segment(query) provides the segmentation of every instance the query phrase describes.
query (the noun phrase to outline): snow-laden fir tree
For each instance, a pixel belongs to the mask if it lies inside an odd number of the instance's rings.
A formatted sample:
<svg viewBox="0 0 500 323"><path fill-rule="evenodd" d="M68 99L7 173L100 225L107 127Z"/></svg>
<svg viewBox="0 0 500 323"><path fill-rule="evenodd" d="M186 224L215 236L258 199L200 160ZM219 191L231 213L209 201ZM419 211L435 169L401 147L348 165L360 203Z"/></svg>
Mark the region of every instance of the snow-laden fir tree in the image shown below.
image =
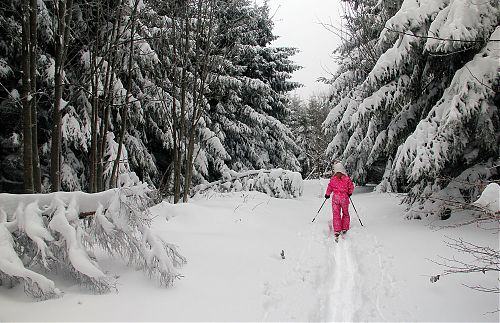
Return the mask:
<svg viewBox="0 0 500 323"><path fill-rule="evenodd" d="M348 95L334 93L334 98L340 102L331 110L324 127L334 136L328 150L330 156L344 160L355 181L362 184L369 180L383 180L378 190L389 191L410 191L407 201L411 203L422 201L431 194L443 188L455 177L468 168L483 163L490 164L498 158L498 146L499 126L497 89L499 80L498 69L498 28L499 10L497 1L474 3L465 0L435 1L406 0L402 2L395 14L386 21L374 47L379 53L376 63ZM343 82L344 74L340 74L333 82L335 90L337 82ZM354 74L354 70L347 68L345 76ZM385 164L385 173L383 177L379 171ZM376 4L375 8L386 5L383 1ZM493 170L488 176L496 176Z"/></svg>
<svg viewBox="0 0 500 323"><path fill-rule="evenodd" d="M364 82L376 63L382 51L377 45L378 35L398 4L393 2L379 1L362 2L356 1L343 1L344 11L342 26L338 29L334 26L328 26L342 41L340 46L335 51L339 58L339 67L331 80L324 80L331 85L330 92L331 110L323 124L329 143L326 153L331 160L346 159L354 148L356 140L361 141L361 129L355 131L356 127L351 126L351 118L357 110L363 99L367 94L363 86ZM367 118L359 118L364 124L365 130L368 125L366 122ZM356 163L356 160L351 159L349 164ZM350 170L354 165L347 165Z"/></svg>
<svg viewBox="0 0 500 323"><path fill-rule="evenodd" d="M216 81L211 84L211 93L209 97L210 108L206 121L212 131L223 144L230 158L226 163L232 169L239 170L259 168L271 168L279 166L294 170L300 167L295 154L298 150L291 133L284 123L290 114L287 93L300 86L295 82L290 81L291 75L298 68L289 58L297 52L295 48L276 48L268 46L275 38L272 32L272 23L267 5L258 7L245 0L227 1L228 5L222 13L222 22L217 33L219 46L223 50L220 54L223 59ZM212 167L220 171L220 161L215 160Z"/></svg>

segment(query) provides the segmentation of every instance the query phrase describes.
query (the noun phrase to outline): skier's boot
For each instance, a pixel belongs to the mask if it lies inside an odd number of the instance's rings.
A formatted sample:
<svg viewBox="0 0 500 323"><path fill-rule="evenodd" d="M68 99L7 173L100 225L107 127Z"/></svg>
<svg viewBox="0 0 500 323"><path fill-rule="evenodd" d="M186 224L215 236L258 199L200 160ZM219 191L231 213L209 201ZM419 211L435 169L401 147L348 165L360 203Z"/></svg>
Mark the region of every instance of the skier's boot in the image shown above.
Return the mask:
<svg viewBox="0 0 500 323"><path fill-rule="evenodd" d="M342 238L346 239L345 238L345 236L347 232L347 230L342 230L341 232Z"/></svg>
<svg viewBox="0 0 500 323"><path fill-rule="evenodd" d="M335 242L339 242L338 241L340 235L340 232L335 232L334 237L335 235Z"/></svg>

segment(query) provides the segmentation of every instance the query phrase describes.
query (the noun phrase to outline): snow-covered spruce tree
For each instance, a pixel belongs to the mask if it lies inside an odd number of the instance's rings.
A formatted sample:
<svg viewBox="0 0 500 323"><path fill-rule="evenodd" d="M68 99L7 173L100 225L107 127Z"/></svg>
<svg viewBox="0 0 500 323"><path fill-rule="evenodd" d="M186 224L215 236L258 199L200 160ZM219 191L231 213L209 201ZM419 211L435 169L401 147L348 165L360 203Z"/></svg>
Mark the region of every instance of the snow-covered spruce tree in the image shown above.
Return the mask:
<svg viewBox="0 0 500 323"><path fill-rule="evenodd" d="M324 80L331 85L330 92L330 103L332 107L323 125L328 138L332 138L326 151L327 156L332 160L342 159L346 160L355 145L355 140L362 141L361 129L356 131L356 127L351 126L351 118L365 97L369 96L365 88L364 82L376 63L382 51L377 45L378 36L384 25L398 5L398 1L375 1L361 2L360 1L343 1L344 11L342 27L327 26L335 35L341 39L341 44L335 51L339 58L339 67L331 80ZM357 165L350 165L356 162L351 159L348 167L351 171ZM354 175L355 180L359 181L358 176Z"/></svg>
<svg viewBox="0 0 500 323"><path fill-rule="evenodd" d="M33 167L18 168L15 164L25 164L33 166L32 151L23 143L26 142L29 146L32 139L32 131L29 120L32 114L30 106L34 97L31 93L33 89L30 86L30 68L37 64L30 64L31 59L30 50L31 46L30 37L30 2L12 1L7 1L0 6L0 114L5 125L0 132L1 151L0 156L0 188L5 185L7 189L11 189L21 192L33 192ZM26 77L23 84L22 79L24 74ZM28 73L21 73L25 69ZM12 88L15 83L16 89ZM24 133L30 136L21 135Z"/></svg>
<svg viewBox="0 0 500 323"><path fill-rule="evenodd" d="M129 151L131 165L145 181L159 177L152 152L151 141L160 142L159 146L168 141L168 130L166 124L162 122L168 109L158 108L156 80L151 77L158 62L145 39L150 39L150 29L143 27L142 19L150 19L152 13L142 14L143 1L116 1L111 4L104 1L90 3L74 0L72 7L75 14L71 22L71 39L67 53L69 61L65 66L61 108L61 189L66 190L95 190L98 185L98 191L110 186L99 182L108 163L113 163L115 158L104 160L109 131L113 133L115 142L120 142L121 109L126 105L128 79L132 80L127 115L130 127L124 136L124 145ZM39 136L43 176L48 190L49 153L51 146L50 126L52 122L50 111L54 94L55 70L53 21L55 21L53 4L48 1L38 1L39 39L38 80L40 94L38 102ZM13 13L17 3L13 2L2 8L2 18L11 21L10 25L5 23L6 32L1 34L7 47L15 48L5 59L11 73L5 75L2 104L9 107L6 113L18 104L20 89L20 67L17 63L18 57L13 56L20 39L14 28L19 28L19 17ZM20 133L20 126L14 118L11 127L6 129L2 137L9 144L4 147L16 147L10 138L17 138ZM130 16L135 3L138 3L133 51L130 50L131 29ZM23 182L17 171L11 170L7 176L10 183ZM128 61L132 61L132 73L127 73ZM4 161L12 164L12 158Z"/></svg>
<svg viewBox="0 0 500 323"><path fill-rule="evenodd" d="M488 42L484 48L455 73L450 85L446 89L443 95L424 119L420 121L416 129L405 141L398 150L393 168L393 178L392 185L397 187L408 183L412 188L407 201L412 202L424 195L424 197L446 185L446 180L441 177L448 176L455 177L458 171L482 162L487 162L490 157L496 162L499 152L498 141L500 133L500 124L498 108L498 99L495 100L495 91L500 81L496 66L499 58L497 42ZM490 35L491 39L500 39L500 28L497 27L495 32Z"/></svg>
<svg viewBox="0 0 500 323"><path fill-rule="evenodd" d="M1 207L0 212L0 284L11 285L22 282L28 295L44 299L59 296L61 292L53 281L44 276L45 272L51 271L69 275L82 285L98 293L103 293L116 288L114 280L101 269L94 253L95 248L99 247L111 256L118 256L129 264L143 270L162 285L170 286L179 275L175 268L185 263L185 259L180 255L175 246L168 243L154 233L150 228L151 217L148 212L149 202L147 185L138 182L136 175L129 184L133 185L94 194L78 193L56 193L41 195L20 195L0 194ZM90 225L84 223L86 217L91 217Z"/></svg>
<svg viewBox="0 0 500 323"><path fill-rule="evenodd" d="M172 156L171 167L174 201L177 202L180 198L187 199L194 171L197 176L196 168L199 152L200 131L205 128L203 124L203 116L208 104L205 97L215 64L214 52L214 30L217 23L216 14L218 7L218 1L204 1L194 0L180 3L169 4L164 2L156 2L161 14L153 25L158 26L156 32L160 38L158 42L153 42L153 47L160 55L166 59L162 61L163 69L172 82L162 85L162 90L167 91L172 99L169 103L171 110L169 123L172 134Z"/></svg>
<svg viewBox="0 0 500 323"><path fill-rule="evenodd" d="M219 55L224 59L220 65L216 81L211 84L211 93L208 97L210 106L206 119L207 125L222 143L231 159L226 163L230 168L238 170L280 167L296 170L299 166L295 154L298 150L290 131L284 124L289 114L287 93L298 87L298 84L289 80L292 74L298 67L291 62L290 57L297 52L294 48L273 48L268 45L275 37L272 32L272 23L267 5L261 7L253 5L247 0L237 1L226 1L227 5L221 15L217 41L221 50ZM221 172L221 158L209 161L209 168Z"/></svg>
<svg viewBox="0 0 500 323"><path fill-rule="evenodd" d="M132 1L128 3L119 1L117 7L108 8L109 14L103 9L102 17L106 21L99 26L100 30L93 41L98 46L90 47L90 51L84 51L82 57L83 68L87 73L88 100L92 103L93 122L98 120L92 142L98 141L99 145L92 145L92 154L98 157L94 167L104 164L102 168L93 171L100 177L111 161L113 168L107 181L100 189L116 185L111 182L118 177L116 173L121 167L120 163L126 162L137 172L141 179L150 183L157 177L158 171L149 144L149 140L169 140L164 135L167 131L164 123L154 121L154 116L159 116L158 120L164 120L166 110L157 104L162 93L158 88L154 74L159 62L157 54L151 47L147 40L152 38L149 28L145 25L156 13L148 11L142 1ZM112 159L103 160L109 138L108 131L113 131L114 142L118 143L117 153L122 154L125 149L128 160ZM91 163L90 176L93 169ZM106 22L112 20L113 24Z"/></svg>
<svg viewBox="0 0 500 323"><path fill-rule="evenodd" d="M496 91L499 85L498 64L498 42L500 31L498 27L499 9L491 2L472 4L462 1L453 1L437 12L430 26L429 32L434 38L425 39L425 51L429 53L428 65L432 66L437 63L433 59L436 54L439 58L448 57L451 63L448 71L451 81L444 86L445 90L429 111L425 113L413 132L398 149L391 172L392 187L396 189L410 187L407 203L424 203L430 195L446 187L452 178L459 176L464 179L462 172L469 174L464 181L474 184L473 178L491 179L498 176L498 144L500 124ZM475 197L465 193L453 197L470 199ZM459 39L463 41L447 41L441 39ZM409 217L420 216L410 212Z"/></svg>
<svg viewBox="0 0 500 323"><path fill-rule="evenodd" d="M450 179L460 174L465 169L498 156L498 100L495 96L495 89L498 85L497 63L498 59L495 48L498 38L495 28L498 23L499 12L494 0L476 4L461 0L449 1L424 1L406 0L391 18L387 20L376 45L381 54L361 85L355 89L359 95L356 101L343 95L345 111L333 110L326 124L334 125L339 119L336 136L330 145L329 153L342 157L356 180L361 183L374 179L380 181L380 177L368 176L376 172L377 165L386 165L382 184L378 189L393 191L409 191L407 202L424 201L426 197L446 186Z"/></svg>

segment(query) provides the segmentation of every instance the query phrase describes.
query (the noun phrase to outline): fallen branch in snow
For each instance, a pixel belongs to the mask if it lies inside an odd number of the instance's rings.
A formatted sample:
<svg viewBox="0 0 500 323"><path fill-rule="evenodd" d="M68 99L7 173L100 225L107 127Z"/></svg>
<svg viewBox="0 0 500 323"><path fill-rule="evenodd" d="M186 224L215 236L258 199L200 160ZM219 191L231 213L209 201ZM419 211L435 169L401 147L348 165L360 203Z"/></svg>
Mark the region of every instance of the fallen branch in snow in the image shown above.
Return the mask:
<svg viewBox="0 0 500 323"><path fill-rule="evenodd" d="M37 201L40 206L49 206L55 198L59 199L66 204L69 204L71 200L76 200L75 201L79 207L80 212L91 212L96 210L99 203L104 204L109 202L119 189L112 189L106 191L97 193L73 192L57 192L46 194L18 194L0 193L0 205L4 212L8 214L13 214L20 203L27 205L33 202Z"/></svg>
<svg viewBox="0 0 500 323"><path fill-rule="evenodd" d="M43 299L53 298L62 294L55 286L54 282L39 274L29 269L25 268L21 259L16 253L14 248L15 244L12 236L5 226L0 223L0 285L6 284L7 285L12 286L22 281L24 284L24 289L26 293L38 298Z"/></svg>
<svg viewBox="0 0 500 323"><path fill-rule="evenodd" d="M95 216L96 212L97 211L89 211L87 212L80 212L79 215L79 219L83 219L88 217ZM105 209L104 211L106 211Z"/></svg>
<svg viewBox="0 0 500 323"><path fill-rule="evenodd" d="M233 182L239 179L251 176L261 174L259 173L266 174L270 174L271 170L252 170L240 174L236 174L232 177L229 178L231 179L224 179L212 182L211 183L198 185L194 190L197 193L201 193L205 191L227 182Z"/></svg>

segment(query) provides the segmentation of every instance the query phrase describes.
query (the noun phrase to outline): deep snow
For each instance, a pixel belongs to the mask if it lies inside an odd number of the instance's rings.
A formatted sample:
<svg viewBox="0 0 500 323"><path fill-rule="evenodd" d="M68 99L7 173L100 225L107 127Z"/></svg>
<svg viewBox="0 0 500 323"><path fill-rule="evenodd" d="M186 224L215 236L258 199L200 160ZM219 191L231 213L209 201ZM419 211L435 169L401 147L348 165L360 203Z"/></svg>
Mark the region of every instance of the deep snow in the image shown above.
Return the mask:
<svg viewBox="0 0 500 323"><path fill-rule="evenodd" d="M117 277L117 293L95 295L65 278L49 274L65 294L61 298L38 302L25 295L21 286L9 289L5 286L0 287L0 321L263 321L499 321L499 313L487 313L498 309L498 295L471 290L461 284L498 286L498 273L445 276L436 283L429 283L430 276L440 273L442 269L428 259L439 260L439 256L452 257L456 254L443 244L445 237L461 238L499 250L498 234L472 226L435 230L428 226L430 220L403 220L404 209L396 195L369 192L369 188L357 188L352 198L363 222L362 228L351 206L351 231L336 244L330 232L331 208L328 201L313 224L311 221L322 202L327 181L305 181L304 196L297 199L277 199L255 192L205 194L184 205L159 204L152 209L155 219L153 228L168 241L177 244L189 263L179 270L185 276L171 288L163 288L142 273L126 266L121 260L106 258L102 253L99 262L108 275ZM280 257L283 249L286 259Z"/></svg>

